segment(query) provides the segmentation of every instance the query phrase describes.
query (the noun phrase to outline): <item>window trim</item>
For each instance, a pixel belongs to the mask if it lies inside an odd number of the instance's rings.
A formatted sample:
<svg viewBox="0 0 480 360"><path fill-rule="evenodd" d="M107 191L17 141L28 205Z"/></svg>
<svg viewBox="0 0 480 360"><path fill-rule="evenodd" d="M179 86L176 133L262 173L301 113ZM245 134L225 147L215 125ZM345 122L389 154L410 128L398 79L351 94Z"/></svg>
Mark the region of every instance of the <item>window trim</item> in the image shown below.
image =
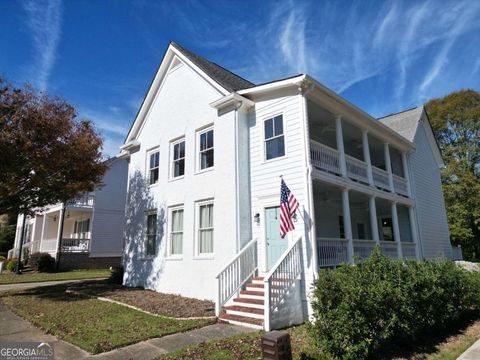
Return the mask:
<svg viewBox="0 0 480 360"><path fill-rule="evenodd" d="M268 163L279 160L287 158L287 145L286 124L284 111L279 112L275 112L268 115L262 117L262 123L261 128L262 136L261 138L263 150L263 163ZM266 144L267 143L265 129L265 122L271 119L273 119L278 116L282 116L282 128L283 132L284 142L284 155L270 159L267 159ZM278 136L274 137L267 139L269 140L277 138Z"/></svg>
<svg viewBox="0 0 480 360"><path fill-rule="evenodd" d="M185 221L185 212L184 203L179 205L171 206L168 210L168 215L167 228L168 238L166 249L166 260L182 260L183 258L184 249L185 229L184 225ZM179 210L183 211L182 234L182 254L171 254L171 236L174 232L172 231L173 217L173 212Z"/></svg>
<svg viewBox="0 0 480 360"><path fill-rule="evenodd" d="M145 212L145 235L144 242L143 257L146 259L152 259L156 257L157 255L157 250L156 248L158 244L157 242L158 238L158 209L151 209L146 211ZM151 215L156 215L156 223L155 227L156 227L155 237L155 241L154 254L147 254L148 242L148 236L150 236L148 233L148 217Z"/></svg>
<svg viewBox="0 0 480 360"><path fill-rule="evenodd" d="M153 187L158 185L160 181L160 148L159 146L146 150L146 167L145 165L146 172L146 176L145 176L148 182L148 187ZM159 157L158 174L158 178L156 182L151 184L150 183L150 156L155 153L157 153L158 151Z"/></svg>
<svg viewBox="0 0 480 360"><path fill-rule="evenodd" d="M169 179L170 181L183 179L185 176L186 171L186 140L185 136L183 136L174 139L170 141L170 172ZM178 160L174 160L174 146L182 142L183 142L185 143L184 147L185 149L184 157L179 159L184 159L184 174L179 176L174 177L175 169L175 161L179 161Z"/></svg>
<svg viewBox="0 0 480 360"><path fill-rule="evenodd" d="M196 146L195 153L196 161L195 159L196 169L196 174L203 173L205 172L214 170L215 166L215 135L214 124L210 124L196 130ZM200 144L200 139L201 135L209 131L213 131L214 137L213 142L213 146L212 148L214 152L214 165L210 167L204 168L206 169L201 169L201 158L200 153L201 155ZM211 148L207 149L208 150Z"/></svg>
<svg viewBox="0 0 480 360"><path fill-rule="evenodd" d="M210 260L214 259L215 249L215 221L213 221L213 227L211 228L213 231L213 253L200 253L200 242L199 244L200 238L200 207L207 205L213 205L214 217L215 220L215 207L214 200L212 197L211 199L207 199L195 202L195 236L194 255L194 259L203 259Z"/></svg>

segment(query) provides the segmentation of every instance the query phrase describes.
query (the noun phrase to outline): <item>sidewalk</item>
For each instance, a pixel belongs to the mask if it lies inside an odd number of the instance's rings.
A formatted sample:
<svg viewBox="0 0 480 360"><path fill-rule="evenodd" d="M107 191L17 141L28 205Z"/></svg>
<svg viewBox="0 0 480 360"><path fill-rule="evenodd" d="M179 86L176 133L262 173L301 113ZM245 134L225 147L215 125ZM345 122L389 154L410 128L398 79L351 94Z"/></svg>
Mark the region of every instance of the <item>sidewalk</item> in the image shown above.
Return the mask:
<svg viewBox="0 0 480 360"><path fill-rule="evenodd" d="M91 278L89 279L80 279L64 280L50 281L40 282L22 283L6 284L0 285L0 292L4 291L13 290L31 289L32 288L57 285L67 283L75 283L87 281L104 280L107 278Z"/></svg>
<svg viewBox="0 0 480 360"><path fill-rule="evenodd" d="M480 339L479 339L459 357L458 356L457 360L476 360L480 359Z"/></svg>
<svg viewBox="0 0 480 360"><path fill-rule="evenodd" d="M36 341L53 343L55 359L102 359L121 360L126 359L137 360L147 360L152 359L168 352L174 351L190 345L198 344L204 341L225 338L241 333L256 331L251 329L227 324L216 324L185 332L169 335L159 338L155 338L96 355L92 355L81 349L73 345L59 339L54 336L46 334L25 320L14 314L8 309L0 303L0 342L7 342Z"/></svg>

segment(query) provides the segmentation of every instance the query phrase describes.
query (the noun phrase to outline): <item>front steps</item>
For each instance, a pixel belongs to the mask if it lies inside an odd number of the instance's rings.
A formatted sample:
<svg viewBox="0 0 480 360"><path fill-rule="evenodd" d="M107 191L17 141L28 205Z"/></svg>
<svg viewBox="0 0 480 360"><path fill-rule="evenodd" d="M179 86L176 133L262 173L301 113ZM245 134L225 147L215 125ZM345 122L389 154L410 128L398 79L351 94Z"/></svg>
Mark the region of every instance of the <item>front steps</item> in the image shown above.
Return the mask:
<svg viewBox="0 0 480 360"><path fill-rule="evenodd" d="M220 321L261 330L263 329L264 321L264 288L263 277L254 277L245 285L245 290L241 290L239 296L233 299L232 303L228 306L224 306L219 317Z"/></svg>

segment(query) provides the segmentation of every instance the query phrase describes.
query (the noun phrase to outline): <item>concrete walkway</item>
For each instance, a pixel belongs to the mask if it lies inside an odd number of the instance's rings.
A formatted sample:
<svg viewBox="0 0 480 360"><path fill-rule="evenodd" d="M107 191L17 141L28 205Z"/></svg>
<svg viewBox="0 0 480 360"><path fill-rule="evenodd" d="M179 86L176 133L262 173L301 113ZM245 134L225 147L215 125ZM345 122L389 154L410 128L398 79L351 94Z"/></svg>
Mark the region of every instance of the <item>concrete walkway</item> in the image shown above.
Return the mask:
<svg viewBox="0 0 480 360"><path fill-rule="evenodd" d="M219 339L242 333L256 331L251 329L227 324L217 324L211 325L198 329L144 341L97 355L92 355L81 349L67 342L60 340L54 336L46 334L23 319L14 314L8 309L4 305L0 304L0 342L14 342L29 341L48 342L53 344L55 359L114 359L149 360L171 351L177 350L190 345L198 344L204 341Z"/></svg>
<svg viewBox="0 0 480 360"><path fill-rule="evenodd" d="M64 280L52 281L38 282L22 283L6 284L0 285L0 292L4 291L13 290L31 289L32 288L49 286L62 284L67 283L75 283L87 281L104 280L107 278L93 278L89 279L82 279Z"/></svg>
<svg viewBox="0 0 480 360"><path fill-rule="evenodd" d="M480 339L479 339L459 357L458 356L457 360L476 360L480 359Z"/></svg>

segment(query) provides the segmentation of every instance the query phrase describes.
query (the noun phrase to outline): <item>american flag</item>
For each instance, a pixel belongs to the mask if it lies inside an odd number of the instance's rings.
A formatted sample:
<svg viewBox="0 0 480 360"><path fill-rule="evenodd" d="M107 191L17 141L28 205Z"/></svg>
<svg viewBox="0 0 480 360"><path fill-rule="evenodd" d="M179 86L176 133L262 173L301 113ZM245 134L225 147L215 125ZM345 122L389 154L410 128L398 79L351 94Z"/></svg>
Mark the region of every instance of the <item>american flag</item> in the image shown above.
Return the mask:
<svg viewBox="0 0 480 360"><path fill-rule="evenodd" d="M280 211L280 233L282 240L288 232L295 229L292 219L295 213L299 206L298 202L289 189L283 179L281 181L281 188Z"/></svg>

